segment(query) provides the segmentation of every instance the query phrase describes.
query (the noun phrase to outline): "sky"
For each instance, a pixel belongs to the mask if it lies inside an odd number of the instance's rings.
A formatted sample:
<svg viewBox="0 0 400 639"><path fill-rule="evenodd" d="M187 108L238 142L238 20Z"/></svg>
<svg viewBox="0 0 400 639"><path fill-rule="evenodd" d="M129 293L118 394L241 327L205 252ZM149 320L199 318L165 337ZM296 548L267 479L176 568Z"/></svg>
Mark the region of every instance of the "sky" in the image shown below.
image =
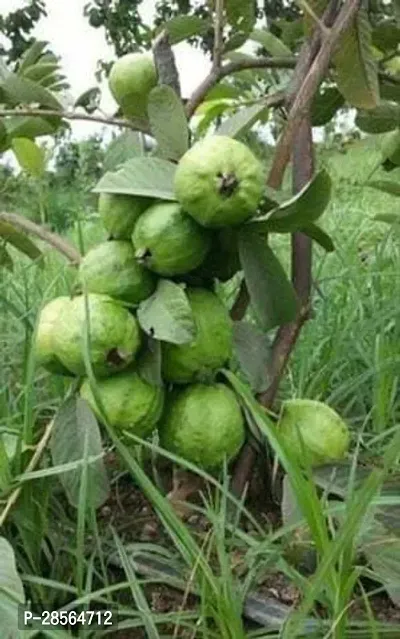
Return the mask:
<svg viewBox="0 0 400 639"><path fill-rule="evenodd" d="M102 58L108 60L113 58L112 48L107 44L103 29L93 29L83 15L83 9L88 0L45 0L47 17L41 19L33 33L34 37L49 41L55 54L60 55L63 70L71 86L71 92L75 99L87 89L98 84L95 78L97 61ZM184 42L174 47L184 97L188 96L207 74L210 64L202 52L194 49ZM72 126L75 137L85 137L98 130L102 127L84 122L74 122ZM102 94L101 108L107 113L113 113L116 106L105 81L101 86ZM24 6L24 0L0 0L0 12L4 14ZM142 0L141 13L146 22L151 22L156 0Z"/></svg>

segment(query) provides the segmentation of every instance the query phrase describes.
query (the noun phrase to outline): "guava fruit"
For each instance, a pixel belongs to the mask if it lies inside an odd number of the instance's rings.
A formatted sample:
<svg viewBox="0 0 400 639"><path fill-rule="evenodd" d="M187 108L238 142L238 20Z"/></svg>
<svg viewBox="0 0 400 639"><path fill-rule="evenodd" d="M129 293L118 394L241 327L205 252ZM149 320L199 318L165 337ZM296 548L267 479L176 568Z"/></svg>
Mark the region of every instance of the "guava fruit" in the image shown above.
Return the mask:
<svg viewBox="0 0 400 639"><path fill-rule="evenodd" d="M222 465L225 458L228 462L237 454L243 444L245 435L244 421L239 404L232 390L225 385L220 383L212 385L198 384L190 385L182 390L173 392L166 402L166 409L159 425L160 441L163 447L204 469L212 470Z"/></svg>
<svg viewBox="0 0 400 639"><path fill-rule="evenodd" d="M97 384L98 394L110 425L119 430L127 430L140 437L146 437L151 434L162 413L164 402L164 388L152 385L143 380L135 371L127 370L105 379L99 380ZM81 387L80 394L88 402L101 422L102 417L90 387L89 381L85 380Z"/></svg>
<svg viewBox="0 0 400 639"><path fill-rule="evenodd" d="M136 318L125 308L109 296L91 293L87 295L89 316L90 336L89 357L95 374L100 377L115 373L127 367L132 361L140 346L140 330ZM86 371L84 361L84 347L86 312L85 298L82 294L71 300L62 317L54 344L56 355L65 367L77 375L84 375Z"/></svg>
<svg viewBox="0 0 400 639"><path fill-rule="evenodd" d="M211 247L205 259L195 272L195 274L205 278L216 278L223 282L225 282L232 278L241 268L238 249L237 236L234 228L230 227L227 227L217 230L212 234Z"/></svg>
<svg viewBox="0 0 400 639"><path fill-rule="evenodd" d="M229 137L214 135L198 142L184 154L179 163L175 175L174 182L175 196L182 206L199 224L208 227L219 227L240 224L254 215L262 197L264 188L264 176L261 164L247 146Z"/></svg>
<svg viewBox="0 0 400 639"><path fill-rule="evenodd" d="M169 276L182 274L193 270L203 261L210 247L210 233L198 225L191 217L184 213L179 204L172 202L165 202L153 205L140 216L135 225L132 237L137 259L148 268L160 275Z"/></svg>
<svg viewBox="0 0 400 639"><path fill-rule="evenodd" d="M79 269L79 276L81 283L86 285L87 292L105 294L115 299L132 304L137 304L148 297L154 292L156 285L155 276L136 261L134 249L131 242L119 240L115 240L102 243L91 249L82 260Z"/></svg>
<svg viewBox="0 0 400 639"><path fill-rule="evenodd" d="M290 450L297 456L299 461L303 463L305 454L309 465L316 466L342 459L348 451L350 436L347 425L335 411L327 405L318 401L306 399L295 399L284 402L277 427Z"/></svg>
<svg viewBox="0 0 400 639"><path fill-rule="evenodd" d="M138 218L151 203L151 198L137 197L128 195L108 193L102 192L99 197L98 204L98 211L103 224L112 239L123 239L130 240L134 226Z"/></svg>
<svg viewBox="0 0 400 639"><path fill-rule="evenodd" d="M62 323L64 314L70 302L70 298L63 296L54 299L41 309L36 335L36 356L38 364L44 367L50 372L54 374L67 375L71 375L71 373L61 362L55 353L55 345L56 337Z"/></svg>
<svg viewBox="0 0 400 639"><path fill-rule="evenodd" d="M227 309L217 295L210 291L199 288L188 288L186 291L196 328L196 335L192 342L177 345L164 341L162 345L162 366L164 379L176 383L187 383L206 380L229 360L232 354L233 342L233 325Z"/></svg>
<svg viewBox="0 0 400 639"><path fill-rule="evenodd" d="M112 94L117 103L121 106L123 113L128 117L136 117L147 118L147 106L148 96L150 92L157 84L157 73L153 59L149 54L133 53L128 53L117 60L112 67L108 79L109 87Z"/></svg>

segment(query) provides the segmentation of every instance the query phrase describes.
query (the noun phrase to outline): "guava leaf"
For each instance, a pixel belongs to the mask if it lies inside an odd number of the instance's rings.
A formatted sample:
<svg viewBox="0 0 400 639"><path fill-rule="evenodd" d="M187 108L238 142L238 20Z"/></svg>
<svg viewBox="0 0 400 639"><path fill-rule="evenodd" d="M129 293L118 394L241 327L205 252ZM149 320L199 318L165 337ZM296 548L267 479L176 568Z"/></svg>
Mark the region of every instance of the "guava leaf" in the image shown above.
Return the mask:
<svg viewBox="0 0 400 639"><path fill-rule="evenodd" d="M69 501L73 506L78 507L82 473L85 462L87 464L87 488L86 503L88 508L98 508L107 500L109 492L108 478L102 457L103 449L99 427L95 417L86 401L80 398L73 397L67 400L61 407L56 415L50 445L51 456L54 466L62 465L72 461L82 460L82 466L60 474L59 478L63 486Z"/></svg>
<svg viewBox="0 0 400 639"><path fill-rule="evenodd" d="M45 155L45 151L33 141L27 138L13 138L11 142L11 147L22 169L31 175L38 178L43 176L46 168Z"/></svg>
<svg viewBox="0 0 400 639"><path fill-rule="evenodd" d="M385 135L382 143L381 148L382 164L389 162L393 165L392 168L395 168L395 166L400 166L400 128L395 131L390 132Z"/></svg>
<svg viewBox="0 0 400 639"><path fill-rule="evenodd" d="M399 213L393 212L395 213L381 213L374 216L373 220L384 222L390 224L399 224L400 222L400 213Z"/></svg>
<svg viewBox="0 0 400 639"><path fill-rule="evenodd" d="M174 175L176 170L176 165L165 160L152 157L143 156L133 158L127 161L116 171L107 173L103 176L95 187L94 192L101 192L118 193L130 195L138 195L158 199L174 201L175 199L173 184Z"/></svg>
<svg viewBox="0 0 400 639"><path fill-rule="evenodd" d="M293 526L302 522L304 522L304 517L300 507L288 475L285 474L282 485L282 497L281 506L282 522L284 526Z"/></svg>
<svg viewBox="0 0 400 639"><path fill-rule="evenodd" d="M11 637L18 636L18 606L25 604L25 597L22 582L18 574L16 564L14 552L12 547L4 537L0 537L0 633L2 637Z"/></svg>
<svg viewBox="0 0 400 639"><path fill-rule="evenodd" d="M216 135L222 135L234 138L241 135L247 131L260 119L264 118L268 112L268 108L261 104L256 104L251 106L239 108L237 112L222 123L215 132Z"/></svg>
<svg viewBox="0 0 400 639"><path fill-rule="evenodd" d="M140 137L140 133L132 131L127 131L116 137L111 141L106 150L104 158L104 172L115 171L125 162L130 159L143 155L143 150Z"/></svg>
<svg viewBox="0 0 400 639"><path fill-rule="evenodd" d="M7 98L7 102L13 105L21 104L28 105L37 104L41 106L56 110L61 110L62 106L50 90L27 78L22 77L9 71L6 75L0 74L0 87Z"/></svg>
<svg viewBox="0 0 400 639"><path fill-rule="evenodd" d="M153 88L149 95L147 108L151 130L158 144L158 149L161 155L167 159L172 160L179 160L182 155L188 150L189 144L189 131L186 117L182 102L176 93L171 87L165 85L161 85Z"/></svg>
<svg viewBox="0 0 400 639"><path fill-rule="evenodd" d="M394 81L387 77L383 80L381 80L380 85L380 92L382 100L387 100L399 103L400 101L400 84Z"/></svg>
<svg viewBox="0 0 400 639"><path fill-rule="evenodd" d="M99 87L92 87L81 94L74 103L74 107L80 107L84 108L87 113L92 113L99 107L101 94Z"/></svg>
<svg viewBox="0 0 400 639"><path fill-rule="evenodd" d="M375 109L379 101L379 89L377 64L373 53L371 31L367 7L361 6L355 17L353 24L348 28L339 41L337 49L333 59L336 70L337 87L350 105L362 109Z"/></svg>
<svg viewBox="0 0 400 639"><path fill-rule="evenodd" d="M163 386L162 372L162 354L160 342L150 337L149 336L147 343L147 347L145 351L138 361L137 368L139 374L142 379L155 386Z"/></svg>
<svg viewBox="0 0 400 639"><path fill-rule="evenodd" d="M249 222L248 226L260 229L269 232L279 232L284 233L296 231L312 223L322 215L330 200L331 194L331 180L329 175L326 170L321 170L298 193L287 201L282 203L274 210Z"/></svg>
<svg viewBox="0 0 400 639"><path fill-rule="evenodd" d="M375 46L384 52L395 52L400 41L400 28L394 22L386 21L374 27L372 34L372 41L374 46Z"/></svg>
<svg viewBox="0 0 400 639"><path fill-rule="evenodd" d="M398 104L387 102L382 102L374 109L365 111L361 109L357 114L355 122L358 128L367 133L376 134L388 132L400 126L400 105Z"/></svg>
<svg viewBox="0 0 400 639"><path fill-rule="evenodd" d="M160 28L160 30L166 29L169 35L169 41L172 46L182 41L197 35L201 35L208 31L212 26L211 21L197 16L180 15L163 24Z"/></svg>
<svg viewBox="0 0 400 639"><path fill-rule="evenodd" d="M376 580L383 584L390 598L396 606L400 606L400 538L394 534L387 531L383 525L373 521L373 524L363 538L361 548L374 573Z"/></svg>
<svg viewBox="0 0 400 639"><path fill-rule="evenodd" d="M266 331L294 320L297 309L297 300L295 292L280 262L263 237L250 227L243 227L239 233L239 252L241 264L243 268L245 280L249 291L251 303L261 327Z"/></svg>
<svg viewBox="0 0 400 639"><path fill-rule="evenodd" d="M249 39L258 43L272 56L291 56L292 53L289 47L285 45L282 41L269 31L262 29L255 29L250 33Z"/></svg>
<svg viewBox="0 0 400 639"><path fill-rule="evenodd" d="M42 255L42 253L36 245L22 232L18 230L11 224L0 219L0 237L2 238L28 257L33 260L39 259Z"/></svg>
<svg viewBox="0 0 400 639"><path fill-rule="evenodd" d="M315 241L323 248L328 252L333 252L335 249L334 243L328 234L324 231L316 224L310 224L301 228L300 231Z"/></svg>
<svg viewBox="0 0 400 639"><path fill-rule="evenodd" d="M34 138L46 135L52 135L59 127L62 123L61 119L57 117L40 118L38 117L11 117L4 120L8 135L11 138L27 138L32 140Z"/></svg>
<svg viewBox="0 0 400 639"><path fill-rule="evenodd" d="M11 273L13 270L13 263L12 259L4 245L0 244L0 267L2 267L7 268Z"/></svg>
<svg viewBox="0 0 400 639"><path fill-rule="evenodd" d="M32 45L26 49L20 58L18 68L18 72L22 73L28 68L35 64L39 59L43 53L48 43L47 41L41 41L37 40L32 43Z"/></svg>
<svg viewBox="0 0 400 639"><path fill-rule="evenodd" d="M316 127L319 126L325 126L335 115L338 110L343 107L345 101L343 96L337 89L336 87L325 87L316 94L312 102L311 109L311 115L312 125Z"/></svg>
<svg viewBox="0 0 400 639"><path fill-rule="evenodd" d="M251 0L225 0L224 6L228 22L235 30L246 34L250 33L254 26L256 21L255 3Z"/></svg>
<svg viewBox="0 0 400 639"><path fill-rule="evenodd" d="M400 197L400 182L395 182L383 180L379 181L375 181L367 182L366 186L376 189L385 193Z"/></svg>
<svg viewBox="0 0 400 639"><path fill-rule="evenodd" d="M268 371L270 363L271 346L267 334L255 325L245 321L234 322L234 349L241 368L246 377L254 393L260 393L266 390L269 382L268 375Z"/></svg>
<svg viewBox="0 0 400 639"><path fill-rule="evenodd" d="M154 294L138 306L137 317L140 324L145 333L158 340L170 342L176 344L183 344L192 341L196 333L196 329L192 313L188 299L183 288L171 281L167 280L160 280Z"/></svg>

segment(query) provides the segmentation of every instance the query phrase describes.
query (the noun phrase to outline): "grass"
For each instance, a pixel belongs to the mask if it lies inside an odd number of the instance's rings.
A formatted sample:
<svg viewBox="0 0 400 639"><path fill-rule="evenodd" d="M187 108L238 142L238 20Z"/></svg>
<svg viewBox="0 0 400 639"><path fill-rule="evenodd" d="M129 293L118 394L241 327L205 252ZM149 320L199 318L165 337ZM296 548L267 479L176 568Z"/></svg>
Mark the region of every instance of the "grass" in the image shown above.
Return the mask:
<svg viewBox="0 0 400 639"><path fill-rule="evenodd" d="M124 619L120 625L134 637L191 637L235 639L266 636L288 639L310 635L323 638L399 636L400 631L377 619L373 591L383 589L384 577L365 565L361 539L374 510L388 508L388 497L380 493L385 481L398 477L400 453L398 375L400 356L398 301L400 297L400 238L394 229L373 220L374 214L393 208L394 198L353 183L365 181L373 167L377 152L368 139L345 154L322 154L319 161L328 167L334 182L333 198L322 224L335 240L336 251L328 255L316 247L314 261L314 315L303 331L280 392L280 398L309 397L328 402L350 423L354 442L340 502L329 497L330 490L318 491L310 471L304 474L285 447L272 423L238 379L230 374L230 380L288 474L301 519L273 527L230 495L226 470L220 478L211 477L201 502L191 506L193 514L208 522L205 535L182 521L145 469L133 446L124 445L108 425L108 436L123 461L124 470L156 511L162 533L152 543L127 542L123 533L88 506L88 449L77 471L80 475L78 508L73 510L65 500L60 481L65 468L51 468L51 460L44 454L42 465L32 475L23 476L31 450L68 390L68 384L36 368L30 346L39 307L54 296L71 293L76 278L73 270L57 255L45 248L45 270L16 255L13 274L4 273L0 286L0 333L2 360L0 371L0 430L10 451L21 440L15 459L15 486L24 486L17 506L1 531L12 543L26 592L39 605L49 608L118 605ZM273 624L261 630L244 621L241 613L246 597L269 575L279 573L299 591L300 603L283 624ZM159 581L168 586L181 584L183 595L169 613L153 609L150 598L152 590ZM139 555L177 567L177 577L143 576L135 563ZM95 218L68 235L78 245L82 237L85 250L105 237ZM317 558L314 574L305 573L289 550L295 548L300 530L307 531L302 543ZM158 448L155 443L141 442L142 449L196 471L191 465ZM285 261L287 257L287 238L276 237L273 244ZM360 481L359 468L370 462L372 472ZM80 632L81 637L103 636L87 628ZM357 607L366 614L356 619L351 612ZM399 507L399 498L391 496L390 507ZM396 543L391 549L394 559L399 551ZM50 632L47 636L68 636Z"/></svg>

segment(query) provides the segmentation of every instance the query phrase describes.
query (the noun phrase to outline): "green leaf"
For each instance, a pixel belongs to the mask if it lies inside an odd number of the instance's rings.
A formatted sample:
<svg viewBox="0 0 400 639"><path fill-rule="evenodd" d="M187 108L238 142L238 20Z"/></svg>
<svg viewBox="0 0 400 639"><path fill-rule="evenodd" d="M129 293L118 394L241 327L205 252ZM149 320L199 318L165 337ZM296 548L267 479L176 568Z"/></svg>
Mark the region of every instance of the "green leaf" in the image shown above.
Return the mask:
<svg viewBox="0 0 400 639"><path fill-rule="evenodd" d="M381 80L380 87L380 92L382 100L387 100L396 102L400 103L400 84L391 79L387 77Z"/></svg>
<svg viewBox="0 0 400 639"><path fill-rule="evenodd" d="M74 108L80 107L84 108L87 113L93 113L99 107L101 94L99 87L92 87L81 94L77 99L74 104Z"/></svg>
<svg viewBox="0 0 400 639"><path fill-rule="evenodd" d="M225 84L220 83L211 89L207 94L203 103L208 101L221 100L233 100L238 99L242 97L242 92L236 87L231 85Z"/></svg>
<svg viewBox="0 0 400 639"><path fill-rule="evenodd" d="M153 88L149 95L147 107L151 130L158 144L158 149L161 155L167 159L174 160L179 160L182 155L188 150L189 144L189 131L186 117L182 102L174 90L168 86L163 85Z"/></svg>
<svg viewBox="0 0 400 639"><path fill-rule="evenodd" d="M46 168L45 155L45 151L31 140L27 138L12 138L11 145L12 149L21 168L33 176L39 178L43 176Z"/></svg>
<svg viewBox="0 0 400 639"><path fill-rule="evenodd" d="M387 133L384 137L381 147L382 163L384 164L388 162L393 166L390 168L395 168L396 166L400 166L400 129L396 129L398 130Z"/></svg>
<svg viewBox="0 0 400 639"><path fill-rule="evenodd" d="M87 463L88 482L87 497L87 508L98 508L108 499L109 488L107 475L103 460L99 457L103 452L101 437L98 424L86 401L74 397L67 400L61 407L56 415L50 445L53 464L57 466L73 461L82 460L82 464ZM78 508L82 467L58 475L69 501L74 506Z"/></svg>
<svg viewBox="0 0 400 639"><path fill-rule="evenodd" d="M154 294L149 298L140 304L137 313L137 317L142 328L146 333L155 339L170 342L176 344L182 344L187 343L193 340L196 333L196 329L189 302L183 288L171 281L167 280L160 280Z"/></svg>
<svg viewBox="0 0 400 639"><path fill-rule="evenodd" d="M345 101L341 93L334 87L327 87L320 90L315 96L312 102L311 110L312 126L325 126L335 115L339 109L343 107Z"/></svg>
<svg viewBox="0 0 400 639"><path fill-rule="evenodd" d="M170 44L174 45L193 36L202 35L212 28L212 24L210 20L206 20L198 16L180 15L163 24L160 28L160 30L166 29L168 31Z"/></svg>
<svg viewBox="0 0 400 639"><path fill-rule="evenodd" d="M237 112L222 123L215 132L216 135L222 135L234 138L243 134L251 128L259 119L264 118L266 113L268 113L268 108L261 104L256 104L251 106L239 108Z"/></svg>
<svg viewBox="0 0 400 639"><path fill-rule="evenodd" d="M358 111L355 123L361 130L367 133L376 134L388 132L400 126L400 105L388 102L382 102L374 109L366 111L362 110Z"/></svg>
<svg viewBox="0 0 400 639"><path fill-rule="evenodd" d="M307 184L293 197L265 215L257 218L249 222L249 226L267 231L286 233L302 229L319 218L323 213L329 203L331 194L331 180L329 175L326 170L322 170L313 177L311 181Z"/></svg>
<svg viewBox="0 0 400 639"><path fill-rule="evenodd" d="M336 54L333 59L335 64L338 88L351 106L362 109L373 109L377 107L379 100L378 70L372 47L371 28L367 10L363 5L359 10L352 25L348 28L339 41Z"/></svg>
<svg viewBox="0 0 400 639"><path fill-rule="evenodd" d="M282 485L282 497L281 506L282 522L284 526L293 526L302 522L304 522L304 518L293 488L291 484L289 475L285 474Z"/></svg>
<svg viewBox="0 0 400 639"><path fill-rule="evenodd" d="M240 367L252 389L256 393L260 393L266 390L269 383L268 372L270 364L271 346L267 335L255 325L245 321L234 322L234 345L235 353L239 361Z"/></svg>
<svg viewBox="0 0 400 639"><path fill-rule="evenodd" d="M57 117L49 117L45 118L33 117L11 117L4 120L7 131L10 138L27 138L32 140L34 138L46 135L51 135L59 128L62 123L61 119Z"/></svg>
<svg viewBox="0 0 400 639"><path fill-rule="evenodd" d="M400 182L395 182L383 180L378 181L366 182L366 186L376 189L385 193L400 197Z"/></svg>
<svg viewBox="0 0 400 639"><path fill-rule="evenodd" d="M3 267L7 269L11 272L13 271L13 263L12 259L7 250L3 244L0 244L0 267ZM0 444L0 449L1 447L1 442Z"/></svg>
<svg viewBox="0 0 400 639"><path fill-rule="evenodd" d="M280 262L266 242L266 240L250 227L243 227L239 234L239 253L246 283L249 291L251 303L260 324L265 331L293 320L296 314L297 306L297 299L293 288Z"/></svg>
<svg viewBox="0 0 400 639"><path fill-rule="evenodd" d="M368 562L371 566L377 581L381 582L384 586L390 598L396 606L400 606L400 538L392 533L389 533L379 522L374 522L367 534L363 539L362 550Z"/></svg>
<svg viewBox="0 0 400 639"><path fill-rule="evenodd" d="M376 215L373 219L390 224L399 224L400 222L400 213L393 212L395 213L381 213Z"/></svg>
<svg viewBox="0 0 400 639"><path fill-rule="evenodd" d="M292 53L289 47L285 45L282 41L269 31L262 29L256 29L251 32L249 39L256 42L257 42L272 56L291 56Z"/></svg>
<svg viewBox="0 0 400 639"><path fill-rule="evenodd" d="M152 385L157 386L163 386L163 381L161 372L162 368L162 354L160 342L150 337L148 339L147 348L139 360L137 365L137 369L140 377Z"/></svg>
<svg viewBox="0 0 400 639"><path fill-rule="evenodd" d="M225 0L224 5L228 23L237 31L245 33L250 33L254 26L256 21L255 3L251 0Z"/></svg>
<svg viewBox="0 0 400 639"><path fill-rule="evenodd" d="M35 40L32 44L23 54L20 59L18 67L18 73L22 73L28 68L35 64L39 59L42 55L48 43L47 41L43 41Z"/></svg>
<svg viewBox="0 0 400 639"><path fill-rule="evenodd" d="M3 637L15 637L19 636L18 627L18 606L25 604L25 597L22 582L18 574L16 564L13 548L4 537L0 537L0 635Z"/></svg>
<svg viewBox="0 0 400 639"><path fill-rule="evenodd" d="M323 248L328 252L333 252L335 249L334 243L328 234L324 231L316 224L310 224L301 228L300 231L315 241Z"/></svg>
<svg viewBox="0 0 400 639"><path fill-rule="evenodd" d="M132 131L127 131L116 137L111 141L106 150L104 158L104 172L115 171L128 160L143 155L143 150L141 142L140 133Z"/></svg>
<svg viewBox="0 0 400 639"><path fill-rule="evenodd" d="M150 197L165 200L175 200L173 184L174 175L176 170L176 165L165 160L146 156L142 157L133 158L124 163L121 168L114 172L109 172L104 175L96 186L93 192L102 192L117 193Z"/></svg>
<svg viewBox="0 0 400 639"><path fill-rule="evenodd" d="M10 223L0 220L0 237L31 259L36 260L42 256L42 253L36 245L22 232L15 228Z"/></svg>
<svg viewBox="0 0 400 639"><path fill-rule="evenodd" d="M62 105L50 91L33 81L10 72L2 81L0 75L0 87L5 94L9 102L13 105L21 104L27 106L36 104L51 109L58 110L62 110Z"/></svg>
<svg viewBox="0 0 400 639"><path fill-rule="evenodd" d="M372 33L372 39L373 45L385 53L387 52L396 51L398 44L400 41L400 29L395 22L385 21L375 27Z"/></svg>

